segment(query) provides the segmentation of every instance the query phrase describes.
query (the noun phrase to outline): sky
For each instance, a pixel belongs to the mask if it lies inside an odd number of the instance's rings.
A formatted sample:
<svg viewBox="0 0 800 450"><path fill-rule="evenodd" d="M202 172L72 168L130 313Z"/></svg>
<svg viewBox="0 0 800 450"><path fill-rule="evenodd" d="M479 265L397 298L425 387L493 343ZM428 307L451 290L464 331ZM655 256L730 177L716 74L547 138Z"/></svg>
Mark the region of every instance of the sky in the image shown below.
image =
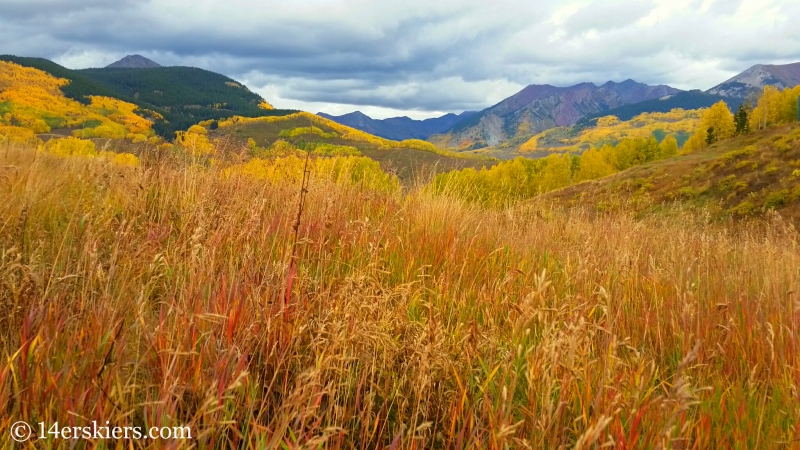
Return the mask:
<svg viewBox="0 0 800 450"><path fill-rule="evenodd" d="M279 108L292 108L338 115L358 110L378 119L404 115L418 119L489 107L530 84L572 85L581 82L622 81L629 78L649 84L666 84L683 89L709 89L755 64L780 64L800 61L800 0L495 0L491 1L417 0L392 1L340 0L152 0L0 0L0 54L45 57L72 69L105 66L129 54L140 54L161 64L193 66L215 71L242 82Z"/></svg>

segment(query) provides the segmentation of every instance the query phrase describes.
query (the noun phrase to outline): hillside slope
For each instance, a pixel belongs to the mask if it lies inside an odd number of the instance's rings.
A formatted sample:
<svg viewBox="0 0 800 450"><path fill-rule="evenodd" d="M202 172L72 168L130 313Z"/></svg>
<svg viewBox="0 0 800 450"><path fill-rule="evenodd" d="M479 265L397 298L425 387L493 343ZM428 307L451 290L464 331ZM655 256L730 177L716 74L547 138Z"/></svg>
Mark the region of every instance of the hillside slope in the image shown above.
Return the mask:
<svg viewBox="0 0 800 450"><path fill-rule="evenodd" d="M466 149L473 149L496 145L515 137L535 134L551 128L572 125L584 116L608 110L616 107L675 94L681 91L667 86L650 86L630 80L619 83L609 82L599 86L588 82L569 87L557 87L549 85L532 85L495 105L459 122L444 135L432 136L429 140L442 146Z"/></svg>
<svg viewBox="0 0 800 450"><path fill-rule="evenodd" d="M542 196L538 201L569 205L583 205L599 211L630 208L635 211L651 210L664 203L680 202L695 206L703 206L719 217L733 216L740 217L762 214L772 208L795 220L800 220L800 123L770 128L760 132L719 142L705 150L660 161L644 164L602 179L577 184Z"/></svg>
<svg viewBox="0 0 800 450"><path fill-rule="evenodd" d="M310 113L300 112L292 115L254 118L235 117L229 120L219 122L219 128L209 131L209 139L217 141L220 148L231 151L239 151L246 147L253 156L273 156L292 149L314 149L321 153L361 154L379 162L384 170L396 174L403 180L410 180L421 171L428 172L442 172L470 167L474 168L489 167L495 165L495 160L468 154L459 154L440 150L428 142L419 140L394 141L375 136Z"/></svg>
<svg viewBox="0 0 800 450"><path fill-rule="evenodd" d="M184 129L200 121L211 119L221 119L235 115L251 117L288 114L290 111L269 110L258 107L265 100L260 96L252 92L245 86L226 76L198 68L186 67L161 67L144 70L126 68L84 69L77 72L122 95L155 107L166 112L167 122L153 128L158 132L168 133Z"/></svg>
<svg viewBox="0 0 800 450"><path fill-rule="evenodd" d="M44 71L6 61L0 61L0 140L10 140L16 142L36 142L35 135L49 134L57 129L59 135L86 138L127 139L141 143L153 136L152 119L159 116L152 111L137 108L135 104L125 102L114 97L96 96L87 97L88 105L76 101L65 96L62 89L69 85L69 80L55 77Z"/></svg>
<svg viewBox="0 0 800 450"><path fill-rule="evenodd" d="M426 139L432 135L445 132L458 122L474 114L473 110L457 114L450 113L440 117L421 120L415 120L408 117L398 117L383 119L374 119L356 110L355 112L339 116L334 116L320 112L318 115L334 121L384 138L396 140L415 139Z"/></svg>

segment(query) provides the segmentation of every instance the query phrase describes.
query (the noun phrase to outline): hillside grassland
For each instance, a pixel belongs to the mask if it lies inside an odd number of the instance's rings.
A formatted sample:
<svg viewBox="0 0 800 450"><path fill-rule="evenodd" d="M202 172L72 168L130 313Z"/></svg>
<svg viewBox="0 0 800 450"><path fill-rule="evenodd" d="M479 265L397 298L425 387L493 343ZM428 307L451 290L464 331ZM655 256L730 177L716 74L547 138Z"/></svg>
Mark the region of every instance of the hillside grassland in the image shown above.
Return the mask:
<svg viewBox="0 0 800 450"><path fill-rule="evenodd" d="M679 201L710 213L718 217L745 217L761 215L770 210L778 210L782 216L795 222L800 218L800 133L800 126L796 123L774 127L755 133L721 141L701 151L643 164L609 177L577 184L543 197L542 201L581 206L599 211L622 209L646 214L664 204Z"/></svg>
<svg viewBox="0 0 800 450"><path fill-rule="evenodd" d="M137 164L123 165L108 159L59 155L8 142L0 152L0 277L0 352L0 428L19 420L84 426L89 419L124 426L191 426L194 440L159 443L170 448L447 448L800 448L800 351L798 347L800 263L796 230L779 216L722 224L681 206L638 218L621 208L598 215L594 210L526 203L491 210L424 187L388 188L383 175L363 168L356 177L313 170L306 175L272 170L270 178L234 169L234 161L203 165L151 151L140 154ZM98 442L88 446L144 448L148 442ZM29 445L66 449L71 442L48 440ZM4 449L15 445L5 433L0 436Z"/></svg>

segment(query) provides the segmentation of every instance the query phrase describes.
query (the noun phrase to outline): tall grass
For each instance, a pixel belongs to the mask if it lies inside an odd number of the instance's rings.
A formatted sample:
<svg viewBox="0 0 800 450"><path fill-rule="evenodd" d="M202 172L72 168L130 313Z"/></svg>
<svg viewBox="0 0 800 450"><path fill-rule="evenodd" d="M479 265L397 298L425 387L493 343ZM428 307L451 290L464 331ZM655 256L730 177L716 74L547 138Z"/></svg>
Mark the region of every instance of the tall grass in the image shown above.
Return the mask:
<svg viewBox="0 0 800 450"><path fill-rule="evenodd" d="M105 160L59 157L11 146L0 151L0 279L2 365L0 375L0 446L13 446L5 430L19 420L80 426L92 420L126 426L191 426L194 440L157 443L161 446L211 448L672 448L800 448L798 350L800 258L795 230L779 218L727 228L698 216L682 212L639 220L623 213L604 215L523 205L501 211L484 209L420 188L405 192L369 190L362 184L339 183L311 174L295 239L301 181L268 182L225 170L168 164L143 156L139 167L117 166ZM152 446L152 442L100 442L98 448ZM69 447L71 441L36 442L37 447ZM296 261L296 278L288 269Z"/></svg>

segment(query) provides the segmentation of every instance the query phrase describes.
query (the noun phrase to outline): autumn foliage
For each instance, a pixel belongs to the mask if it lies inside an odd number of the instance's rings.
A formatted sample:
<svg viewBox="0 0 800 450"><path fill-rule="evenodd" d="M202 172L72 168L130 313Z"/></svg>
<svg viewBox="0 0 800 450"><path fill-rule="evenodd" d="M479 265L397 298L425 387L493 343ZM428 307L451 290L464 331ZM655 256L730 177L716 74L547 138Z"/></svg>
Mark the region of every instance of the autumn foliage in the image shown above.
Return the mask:
<svg viewBox="0 0 800 450"><path fill-rule="evenodd" d="M71 129L74 136L82 138L108 138L121 139L126 138L135 142L141 142L154 135L151 127L152 123L137 114L135 105L107 97L92 96L87 99L89 104L85 105L64 96L60 89L67 84L68 80L56 78L40 70L22 66L9 62L0 61L0 126L4 127L0 131L10 141L26 140L25 132L8 128L26 129L35 134L49 133L53 129Z"/></svg>

